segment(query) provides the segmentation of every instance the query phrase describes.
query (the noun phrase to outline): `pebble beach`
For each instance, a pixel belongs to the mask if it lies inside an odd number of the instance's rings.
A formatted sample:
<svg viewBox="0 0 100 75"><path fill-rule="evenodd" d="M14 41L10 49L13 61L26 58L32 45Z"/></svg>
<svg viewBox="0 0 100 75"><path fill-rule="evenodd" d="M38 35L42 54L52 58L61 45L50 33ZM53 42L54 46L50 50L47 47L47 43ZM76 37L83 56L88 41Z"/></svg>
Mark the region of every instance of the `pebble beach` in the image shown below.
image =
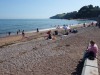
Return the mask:
<svg viewBox="0 0 100 75"><path fill-rule="evenodd" d="M79 33L73 34L75 33L71 33L62 39L61 38L60 36L55 37L58 39L54 40L45 40L43 36L45 32L39 33L35 33L33 36L32 32L29 36L29 34L26 35L27 37L23 39L21 36L22 35L17 36L13 36L2 38L0 38L0 75L81 75L82 67L83 63L81 62L83 57L84 52L86 49L90 40L94 40L97 44L100 50L100 30L99 28L94 26L89 26L91 27L83 27L77 28L78 32ZM98 66L100 70L100 52L100 51L98 53ZM100 73L100 71L99 70L99 75ZM30 38L27 38L28 37Z"/></svg>

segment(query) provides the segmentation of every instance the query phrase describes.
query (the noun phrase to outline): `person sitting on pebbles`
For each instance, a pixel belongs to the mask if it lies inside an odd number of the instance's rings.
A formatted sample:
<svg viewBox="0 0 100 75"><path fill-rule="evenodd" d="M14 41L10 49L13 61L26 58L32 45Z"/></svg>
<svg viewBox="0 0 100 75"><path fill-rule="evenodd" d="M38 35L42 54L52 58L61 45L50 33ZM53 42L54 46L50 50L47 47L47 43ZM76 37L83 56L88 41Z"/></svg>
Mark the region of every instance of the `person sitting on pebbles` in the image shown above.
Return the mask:
<svg viewBox="0 0 100 75"><path fill-rule="evenodd" d="M47 39L52 39L51 32L51 30L47 32Z"/></svg>

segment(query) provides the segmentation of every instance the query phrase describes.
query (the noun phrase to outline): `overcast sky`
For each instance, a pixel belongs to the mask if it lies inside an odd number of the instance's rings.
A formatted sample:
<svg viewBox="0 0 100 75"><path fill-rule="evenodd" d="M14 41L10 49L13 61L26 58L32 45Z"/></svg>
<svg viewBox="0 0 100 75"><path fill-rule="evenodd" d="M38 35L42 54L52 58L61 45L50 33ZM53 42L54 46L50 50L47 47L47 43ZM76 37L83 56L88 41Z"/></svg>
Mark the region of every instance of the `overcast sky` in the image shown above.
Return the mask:
<svg viewBox="0 0 100 75"><path fill-rule="evenodd" d="M83 6L92 4L94 6L99 6L100 8L100 0L0 0L0 19L41 19L48 18L57 14L65 13L73 11L77 11Z"/></svg>

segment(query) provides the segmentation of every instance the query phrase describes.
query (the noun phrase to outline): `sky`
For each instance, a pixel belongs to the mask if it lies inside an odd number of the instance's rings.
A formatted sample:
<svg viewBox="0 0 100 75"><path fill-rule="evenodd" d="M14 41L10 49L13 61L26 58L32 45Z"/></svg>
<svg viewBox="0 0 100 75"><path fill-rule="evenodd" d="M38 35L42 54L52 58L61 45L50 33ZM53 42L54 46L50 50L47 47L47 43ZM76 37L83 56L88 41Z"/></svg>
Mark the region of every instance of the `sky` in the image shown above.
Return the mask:
<svg viewBox="0 0 100 75"><path fill-rule="evenodd" d="M44 19L48 18L57 14L65 13L75 11L77 11L82 7L86 5L88 5L92 4L94 6L99 6L100 8L100 0L0 0L0 19Z"/></svg>

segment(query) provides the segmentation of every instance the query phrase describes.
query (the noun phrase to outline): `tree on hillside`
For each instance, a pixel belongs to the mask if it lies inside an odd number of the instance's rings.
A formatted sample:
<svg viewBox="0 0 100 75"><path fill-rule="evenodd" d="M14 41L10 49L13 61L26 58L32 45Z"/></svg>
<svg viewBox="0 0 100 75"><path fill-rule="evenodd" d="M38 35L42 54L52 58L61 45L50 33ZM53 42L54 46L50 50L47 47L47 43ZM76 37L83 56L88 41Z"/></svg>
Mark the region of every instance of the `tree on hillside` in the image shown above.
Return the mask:
<svg viewBox="0 0 100 75"><path fill-rule="evenodd" d="M99 14L100 16L100 8L97 6L93 7L93 5L87 5L89 6L84 6L79 10L77 16L76 14L76 18L87 18L98 17Z"/></svg>
<svg viewBox="0 0 100 75"><path fill-rule="evenodd" d="M72 11L74 12L67 13L64 17L64 19L71 19L75 18L75 17L77 13L77 11Z"/></svg>
<svg viewBox="0 0 100 75"><path fill-rule="evenodd" d="M84 6L80 8L78 12L76 11L70 12L68 13L58 14L52 17L49 18L54 19L75 19L73 18L77 19L78 18L82 19L87 18L94 18L99 16L100 14L100 10L99 6L92 7L94 6L92 5L87 5L89 6Z"/></svg>

